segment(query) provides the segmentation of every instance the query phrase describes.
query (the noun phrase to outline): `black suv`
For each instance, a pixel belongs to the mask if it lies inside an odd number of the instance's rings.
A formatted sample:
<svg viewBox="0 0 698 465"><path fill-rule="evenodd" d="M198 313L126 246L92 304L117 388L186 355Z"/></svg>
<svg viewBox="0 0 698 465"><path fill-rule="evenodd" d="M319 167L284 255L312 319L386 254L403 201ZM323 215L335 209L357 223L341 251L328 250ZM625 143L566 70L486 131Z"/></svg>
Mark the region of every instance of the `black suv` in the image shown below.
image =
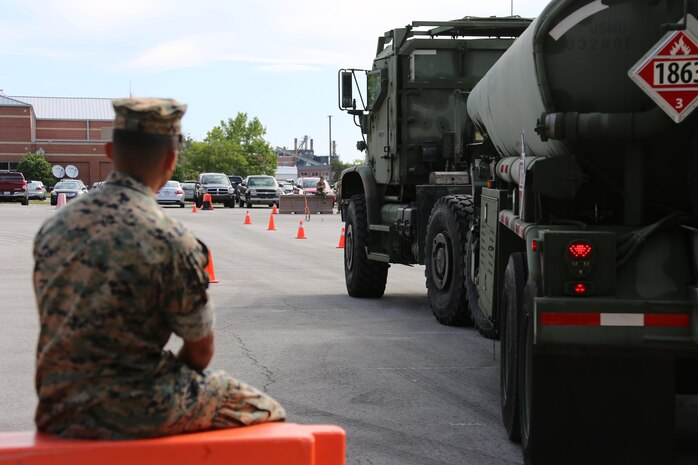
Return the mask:
<svg viewBox="0 0 698 465"><path fill-rule="evenodd" d="M243 178L241 176L233 175L228 175L228 177L231 182L231 183L235 189L235 199L236 203L238 203L240 199L239 188L240 184L243 182Z"/></svg>
<svg viewBox="0 0 698 465"><path fill-rule="evenodd" d="M203 204L203 198L206 193L210 194L212 202L223 203L226 207L235 208L235 189L231 183L227 175L220 173L201 173L198 178L195 188L194 200L199 209Z"/></svg>

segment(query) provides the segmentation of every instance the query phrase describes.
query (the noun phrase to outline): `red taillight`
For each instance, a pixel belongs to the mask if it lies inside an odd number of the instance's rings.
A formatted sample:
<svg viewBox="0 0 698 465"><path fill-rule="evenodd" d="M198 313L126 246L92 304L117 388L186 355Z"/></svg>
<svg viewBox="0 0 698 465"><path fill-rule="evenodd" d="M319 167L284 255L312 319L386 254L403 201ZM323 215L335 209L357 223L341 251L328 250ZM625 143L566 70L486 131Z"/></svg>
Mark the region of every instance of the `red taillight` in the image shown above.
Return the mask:
<svg viewBox="0 0 698 465"><path fill-rule="evenodd" d="M184 191L182 190L178 190L177 189L176 194L184 194Z"/></svg>
<svg viewBox="0 0 698 465"><path fill-rule="evenodd" d="M585 241L575 241L568 246L568 255L570 259L577 260L588 260L592 258L594 251L592 246L589 242Z"/></svg>
<svg viewBox="0 0 698 465"><path fill-rule="evenodd" d="M159 195L160 193L159 189L156 193L156 195Z"/></svg>
<svg viewBox="0 0 698 465"><path fill-rule="evenodd" d="M588 292L588 288L586 284L584 283L577 283L574 285L573 292L577 295L584 295Z"/></svg>
<svg viewBox="0 0 698 465"><path fill-rule="evenodd" d="M565 258L569 269L572 275L578 278L581 278L589 276L592 270L595 259L595 251L593 246L589 241L577 239L569 243L565 252ZM575 291L575 294L580 295L584 295L579 293ZM588 292L588 288L585 292Z"/></svg>
<svg viewBox="0 0 698 465"><path fill-rule="evenodd" d="M531 245L531 251L536 252L538 249L538 244L537 240L532 240Z"/></svg>

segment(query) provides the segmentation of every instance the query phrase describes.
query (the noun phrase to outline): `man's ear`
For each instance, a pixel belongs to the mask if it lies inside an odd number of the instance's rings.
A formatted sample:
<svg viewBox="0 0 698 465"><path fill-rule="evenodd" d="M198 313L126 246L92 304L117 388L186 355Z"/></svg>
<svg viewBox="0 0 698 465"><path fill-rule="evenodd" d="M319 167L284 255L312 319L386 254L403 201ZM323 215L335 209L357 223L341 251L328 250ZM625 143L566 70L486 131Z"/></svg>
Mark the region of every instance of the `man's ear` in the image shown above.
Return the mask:
<svg viewBox="0 0 698 465"><path fill-rule="evenodd" d="M175 171L177 160L177 150L169 150L166 155L163 161L163 167L171 173Z"/></svg>
<svg viewBox="0 0 698 465"><path fill-rule="evenodd" d="M113 143L111 142L107 142L104 146L104 151L106 156L109 160L113 162Z"/></svg>

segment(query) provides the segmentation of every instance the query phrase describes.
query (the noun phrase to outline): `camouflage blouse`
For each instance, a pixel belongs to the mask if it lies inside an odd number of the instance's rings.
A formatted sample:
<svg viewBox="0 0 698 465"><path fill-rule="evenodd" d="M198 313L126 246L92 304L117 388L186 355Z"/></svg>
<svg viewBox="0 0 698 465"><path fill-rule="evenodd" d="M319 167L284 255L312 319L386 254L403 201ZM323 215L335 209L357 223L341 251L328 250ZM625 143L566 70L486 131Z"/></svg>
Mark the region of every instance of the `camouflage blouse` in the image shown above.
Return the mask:
<svg viewBox="0 0 698 465"><path fill-rule="evenodd" d="M123 173L113 173L99 189L70 202L45 223L36 235L34 246L35 269L33 278L41 325L37 351L36 384L39 401L35 418L38 429L62 436L119 438L152 436L187 430L189 424L206 412L209 427L213 408L200 401L208 384L204 375L188 368L176 356L162 349L173 332L185 340L197 340L209 334L213 326L213 313L207 297L208 277L204 270L207 262L207 250L193 235L158 206L150 189L138 180ZM214 403L221 386L212 386L210 394Z"/></svg>

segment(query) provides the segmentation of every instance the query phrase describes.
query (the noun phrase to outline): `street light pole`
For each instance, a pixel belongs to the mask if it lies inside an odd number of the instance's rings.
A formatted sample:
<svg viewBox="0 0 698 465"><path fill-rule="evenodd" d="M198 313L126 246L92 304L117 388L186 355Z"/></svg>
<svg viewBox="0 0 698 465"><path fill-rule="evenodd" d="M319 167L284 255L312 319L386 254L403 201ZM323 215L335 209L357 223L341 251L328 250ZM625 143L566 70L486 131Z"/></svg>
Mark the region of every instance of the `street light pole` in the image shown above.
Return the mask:
<svg viewBox="0 0 698 465"><path fill-rule="evenodd" d="M329 159L331 163L332 151L332 122L331 124L332 115L328 115L329 125Z"/></svg>

